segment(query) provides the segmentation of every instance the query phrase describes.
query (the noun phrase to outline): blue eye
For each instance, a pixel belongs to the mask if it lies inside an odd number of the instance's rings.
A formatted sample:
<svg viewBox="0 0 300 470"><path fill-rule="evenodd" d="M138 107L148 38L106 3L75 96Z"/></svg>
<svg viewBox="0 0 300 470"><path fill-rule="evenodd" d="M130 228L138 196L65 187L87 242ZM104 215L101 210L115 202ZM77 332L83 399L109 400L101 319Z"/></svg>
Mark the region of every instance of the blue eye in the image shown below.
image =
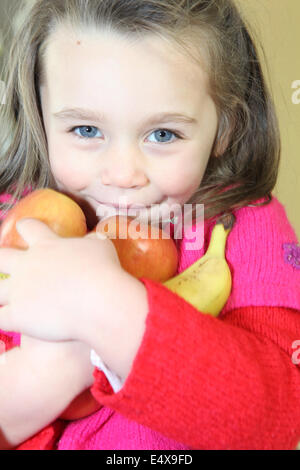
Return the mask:
<svg viewBox="0 0 300 470"><path fill-rule="evenodd" d="M68 130L68 132L72 133L81 140L89 140L101 137L96 132L100 132L97 127L93 126L76 126ZM160 143L167 144L172 143L177 140L183 138L176 132L166 129L159 129L154 131L149 135L155 135L155 137L159 141L155 143ZM164 139L173 137L171 136L175 136L175 139L171 140L164 140Z"/></svg>
<svg viewBox="0 0 300 470"><path fill-rule="evenodd" d="M78 126L71 129L70 132L74 132L76 136L82 139L86 139L95 138L98 130L96 127L92 126ZM74 131L79 130L79 135Z"/></svg>
<svg viewBox="0 0 300 470"><path fill-rule="evenodd" d="M176 137L176 140L181 138L178 134L172 131L165 129L160 129L155 131L151 134L155 135L155 138L158 139L159 143L172 143L173 141L169 142L171 141L162 140L164 139L169 136L169 137L173 135L174 136Z"/></svg>

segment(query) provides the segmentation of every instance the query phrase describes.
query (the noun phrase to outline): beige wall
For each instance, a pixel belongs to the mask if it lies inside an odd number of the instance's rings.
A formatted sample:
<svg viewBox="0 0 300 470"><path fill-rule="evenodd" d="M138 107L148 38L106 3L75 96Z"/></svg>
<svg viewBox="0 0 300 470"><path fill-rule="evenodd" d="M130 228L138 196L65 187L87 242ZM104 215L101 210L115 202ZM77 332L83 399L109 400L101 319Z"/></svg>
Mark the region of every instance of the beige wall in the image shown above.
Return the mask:
<svg viewBox="0 0 300 470"><path fill-rule="evenodd" d="M254 28L257 36L262 43L265 51L269 72L264 65L266 77L271 88L278 115L282 141L282 156L278 182L273 193L284 204L289 218L300 241L300 0L236 0L244 14ZM297 90L292 88L292 84L298 80ZM295 103L291 102L293 97Z"/></svg>

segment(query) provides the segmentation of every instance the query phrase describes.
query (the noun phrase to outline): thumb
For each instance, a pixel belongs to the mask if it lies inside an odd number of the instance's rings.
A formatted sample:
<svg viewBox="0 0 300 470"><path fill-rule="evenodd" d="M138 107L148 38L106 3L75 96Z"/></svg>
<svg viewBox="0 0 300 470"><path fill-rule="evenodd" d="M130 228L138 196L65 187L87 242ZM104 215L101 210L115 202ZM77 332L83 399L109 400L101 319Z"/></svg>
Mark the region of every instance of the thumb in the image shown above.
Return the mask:
<svg viewBox="0 0 300 470"><path fill-rule="evenodd" d="M18 331L18 329L16 325L14 325L13 319L11 314L11 310L9 305L3 305L5 306L0 306L0 329L5 331L7 332Z"/></svg>
<svg viewBox="0 0 300 470"><path fill-rule="evenodd" d="M85 238L98 239L103 240L107 239L107 236L105 234L98 231L90 231L86 236L85 234Z"/></svg>
<svg viewBox="0 0 300 470"><path fill-rule="evenodd" d="M30 218L23 218L16 222L16 228L18 232L22 237L26 243L30 246L46 238L56 238L57 236L54 231L50 229L48 225L42 221L38 219Z"/></svg>

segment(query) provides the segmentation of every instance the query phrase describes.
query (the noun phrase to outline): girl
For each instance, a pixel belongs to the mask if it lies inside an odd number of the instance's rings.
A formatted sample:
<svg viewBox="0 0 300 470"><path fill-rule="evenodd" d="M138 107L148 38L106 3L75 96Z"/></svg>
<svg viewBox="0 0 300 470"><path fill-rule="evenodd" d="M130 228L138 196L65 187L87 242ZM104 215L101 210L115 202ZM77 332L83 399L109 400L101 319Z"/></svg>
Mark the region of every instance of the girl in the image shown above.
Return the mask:
<svg viewBox="0 0 300 470"><path fill-rule="evenodd" d="M90 230L109 206L124 202L140 206L136 217L145 218L152 203L163 218L163 208L185 203L204 204L204 243L201 249L188 250L186 233L178 242L179 273L205 253L217 215L232 211L237 221L228 238L226 255L233 275L233 290L218 319L202 313L158 283L145 278L137 280L122 270L112 243L89 234L81 239L61 239L39 221L25 220L17 228L30 247L26 252L1 247L0 270L11 275L0 284L0 326L7 351L1 369L0 422L3 448L104 449L294 449L300 437L300 409L298 397L300 374L295 346L300 338L299 246L282 204L271 194L277 179L280 150L277 122L271 98L266 88L254 44L232 0L37 0L21 27L6 58L4 80L7 85L6 104L2 106L0 191L3 195L3 213L28 190L47 186L68 194L84 207ZM89 385L101 409L84 419L67 423L57 418L69 402ZM15 346L21 332L21 348Z"/></svg>

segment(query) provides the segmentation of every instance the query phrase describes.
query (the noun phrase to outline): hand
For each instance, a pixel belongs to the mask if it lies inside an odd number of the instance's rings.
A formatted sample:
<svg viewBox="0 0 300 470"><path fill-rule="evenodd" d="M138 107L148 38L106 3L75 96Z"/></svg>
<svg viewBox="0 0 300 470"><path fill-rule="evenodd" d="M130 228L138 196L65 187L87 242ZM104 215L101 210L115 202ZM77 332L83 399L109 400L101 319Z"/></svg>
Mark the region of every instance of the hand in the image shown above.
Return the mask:
<svg viewBox="0 0 300 470"><path fill-rule="evenodd" d="M121 266L113 243L107 239L99 239L99 234L92 233L80 238L62 238L57 235L44 223L35 219L23 219L17 223L17 229L29 246L28 250L21 250L10 248L0 248L0 271L10 275L7 279L0 281L0 313L0 329L8 331L15 331L44 340L53 341L76 340L82 340L85 328L93 328L92 321L104 311L108 312L112 298L112 292L118 281L118 276L124 272Z"/></svg>

